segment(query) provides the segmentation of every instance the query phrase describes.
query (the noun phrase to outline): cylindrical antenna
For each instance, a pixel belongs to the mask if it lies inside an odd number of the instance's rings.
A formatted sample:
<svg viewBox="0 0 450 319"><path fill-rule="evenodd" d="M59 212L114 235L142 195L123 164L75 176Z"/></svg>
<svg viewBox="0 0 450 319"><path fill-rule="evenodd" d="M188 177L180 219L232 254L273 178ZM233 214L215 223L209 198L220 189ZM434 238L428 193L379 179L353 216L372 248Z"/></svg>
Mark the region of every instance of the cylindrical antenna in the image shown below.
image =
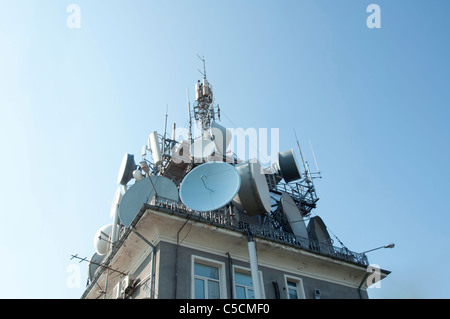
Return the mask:
<svg viewBox="0 0 450 319"><path fill-rule="evenodd" d="M176 139L176 123L173 123L172 139L174 142Z"/></svg>

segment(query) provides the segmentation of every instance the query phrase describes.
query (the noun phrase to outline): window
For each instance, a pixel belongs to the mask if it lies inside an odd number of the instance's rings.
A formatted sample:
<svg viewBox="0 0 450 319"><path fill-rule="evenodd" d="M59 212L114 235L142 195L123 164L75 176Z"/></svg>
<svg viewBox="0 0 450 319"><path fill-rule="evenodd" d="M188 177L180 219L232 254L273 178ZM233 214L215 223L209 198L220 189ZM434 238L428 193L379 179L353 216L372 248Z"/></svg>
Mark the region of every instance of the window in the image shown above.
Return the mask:
<svg viewBox="0 0 450 319"><path fill-rule="evenodd" d="M292 277L288 276L285 275L286 290L288 299L305 299L305 297L302 280L301 278Z"/></svg>
<svg viewBox="0 0 450 319"><path fill-rule="evenodd" d="M219 299L220 297L219 284L220 286L219 275L219 270L218 268L202 264L195 262L194 265L195 296L195 299Z"/></svg>
<svg viewBox="0 0 450 319"><path fill-rule="evenodd" d="M298 291L297 282L289 281L287 281L288 293L289 299L299 299L298 296Z"/></svg>
<svg viewBox="0 0 450 319"><path fill-rule="evenodd" d="M255 295L254 290L253 283L251 275L251 271L247 269L234 266L234 281L235 299L255 299ZM264 292L261 272L259 272L260 285L262 298L264 298Z"/></svg>
<svg viewBox="0 0 450 319"><path fill-rule="evenodd" d="M251 275L237 272L235 274L235 281L236 299L254 299L254 293L253 284L252 280Z"/></svg>
<svg viewBox="0 0 450 319"><path fill-rule="evenodd" d="M199 299L215 299L226 298L225 275L224 263L217 262L213 260L208 259L195 256L192 256L192 298Z"/></svg>

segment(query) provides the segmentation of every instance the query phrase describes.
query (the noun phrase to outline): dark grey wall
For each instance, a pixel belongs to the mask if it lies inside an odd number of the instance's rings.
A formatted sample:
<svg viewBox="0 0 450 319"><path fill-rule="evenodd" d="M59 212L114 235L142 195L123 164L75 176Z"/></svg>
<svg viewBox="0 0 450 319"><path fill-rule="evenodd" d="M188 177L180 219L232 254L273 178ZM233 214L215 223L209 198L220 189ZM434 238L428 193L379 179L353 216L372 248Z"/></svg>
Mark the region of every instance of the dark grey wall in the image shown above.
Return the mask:
<svg viewBox="0 0 450 319"><path fill-rule="evenodd" d="M225 264L226 281L228 298L231 298L230 282L229 277L230 271L228 259L226 253L222 256L180 246L177 251L176 245L164 242L160 242L159 246L160 252L159 277L158 298L168 299L181 298L191 299L191 256L193 255L214 260ZM258 266L263 275L265 296L268 299L276 299L276 290L274 284L275 281L278 285L281 300L287 298L284 275L296 277L302 279L305 295L309 300L314 298L314 289L320 289L322 299L340 299L351 298L356 299L360 298L358 289L304 276L300 273L290 273L265 267ZM233 259L233 255L230 251L233 265L241 266L246 268L250 267L248 263ZM363 298L368 298L367 291L361 291Z"/></svg>

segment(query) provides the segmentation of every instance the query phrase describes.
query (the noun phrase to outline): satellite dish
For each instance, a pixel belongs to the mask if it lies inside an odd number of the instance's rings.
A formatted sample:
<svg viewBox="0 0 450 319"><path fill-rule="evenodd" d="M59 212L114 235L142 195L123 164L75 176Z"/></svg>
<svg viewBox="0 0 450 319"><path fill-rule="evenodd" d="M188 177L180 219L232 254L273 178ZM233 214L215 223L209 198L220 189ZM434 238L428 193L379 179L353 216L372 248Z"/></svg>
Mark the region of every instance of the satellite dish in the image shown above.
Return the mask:
<svg viewBox="0 0 450 319"><path fill-rule="evenodd" d="M155 197L155 188L158 197L177 202L179 199L177 186L169 179L162 176L150 176L137 182L131 186L123 196L119 208L119 216L123 225L129 227L144 203L148 203Z"/></svg>
<svg viewBox="0 0 450 319"><path fill-rule="evenodd" d="M100 255L96 253L94 253L94 254L91 258L88 264L88 277L90 282L92 282L92 281L95 276L96 272L103 260L105 256L104 255Z"/></svg>
<svg viewBox="0 0 450 319"><path fill-rule="evenodd" d="M294 235L304 238L308 239L308 232L305 223L299 210L297 206L291 196L287 192L283 192L280 199L283 211L286 216Z"/></svg>
<svg viewBox="0 0 450 319"><path fill-rule="evenodd" d="M330 236L326 228L326 226L322 219L319 216L315 216L310 219L307 229L309 238L320 243L328 244L332 244L332 241Z"/></svg>
<svg viewBox="0 0 450 319"><path fill-rule="evenodd" d="M133 177L133 172L136 167L133 154L125 154L124 156L120 167L118 176L117 183L121 185L126 185Z"/></svg>
<svg viewBox="0 0 450 319"><path fill-rule="evenodd" d="M208 139L201 139L196 141L192 144L190 148L190 153L195 157L193 158L201 159L205 158L213 154L215 150L215 144L212 140Z"/></svg>
<svg viewBox="0 0 450 319"><path fill-rule="evenodd" d="M132 174L136 181L139 181L143 179L144 177L144 176L141 171L140 169L135 169L137 170L134 170Z"/></svg>
<svg viewBox="0 0 450 319"><path fill-rule="evenodd" d="M214 121L212 121L211 124L211 129L210 127L211 134L214 138L214 142L216 147L216 150L222 154L225 154L227 148L232 138L232 132L226 128L220 125Z"/></svg>
<svg viewBox="0 0 450 319"><path fill-rule="evenodd" d="M230 164L223 162L209 162L198 166L188 173L183 180L180 187L180 197L182 202L189 208L193 210L202 212L215 210L224 206L228 203L235 197L239 190L241 185L241 179L239 174L235 167Z"/></svg>
<svg viewBox="0 0 450 319"><path fill-rule="evenodd" d="M121 201L122 197L121 187L118 187L115 193L111 207L110 212L110 218L113 218L114 216L114 214L117 208L117 205L119 205Z"/></svg>
<svg viewBox="0 0 450 319"><path fill-rule="evenodd" d="M278 153L278 165L280 169L282 176L286 183L288 183L292 181L297 180L301 178L300 170L293 149L291 149L286 151Z"/></svg>
<svg viewBox="0 0 450 319"><path fill-rule="evenodd" d="M247 213L250 216L263 214L271 211L271 203L269 190L265 176L261 171L261 167L258 161L251 161L236 165L236 169L237 169L241 178L241 186L238 193L234 199L234 202L241 206Z"/></svg>
<svg viewBox="0 0 450 319"><path fill-rule="evenodd" d="M105 255L108 251L110 246L110 239L112 232L112 224L108 224L100 228L96 233L94 239L94 246L97 253L97 254L101 255Z"/></svg>

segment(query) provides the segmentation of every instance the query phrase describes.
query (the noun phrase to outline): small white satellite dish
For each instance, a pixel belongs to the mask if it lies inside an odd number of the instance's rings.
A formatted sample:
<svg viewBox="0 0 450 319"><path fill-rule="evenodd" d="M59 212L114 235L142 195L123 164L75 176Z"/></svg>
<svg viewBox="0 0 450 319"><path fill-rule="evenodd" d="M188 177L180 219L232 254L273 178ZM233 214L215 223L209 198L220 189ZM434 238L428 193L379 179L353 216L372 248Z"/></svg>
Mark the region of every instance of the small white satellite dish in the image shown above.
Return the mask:
<svg viewBox="0 0 450 319"><path fill-rule="evenodd" d="M132 174L136 181L139 181L143 179L144 177L144 176L141 171L142 170L137 169L135 170L134 170Z"/></svg>
<svg viewBox="0 0 450 319"><path fill-rule="evenodd" d="M207 157L213 154L215 150L215 144L212 140L208 139L201 139L196 141L191 145L190 149L190 153L197 159L202 159Z"/></svg>
<svg viewBox="0 0 450 319"><path fill-rule="evenodd" d="M117 182L117 183L121 185L125 185L131 180L133 176L133 172L136 167L133 154L125 154L122 161L119 171Z"/></svg>
<svg viewBox="0 0 450 319"><path fill-rule="evenodd" d="M94 253L94 254L91 258L88 264L88 277L90 282L92 282L92 281L95 276L96 272L103 260L105 256L104 255L100 255L96 253Z"/></svg>
<svg viewBox="0 0 450 319"><path fill-rule="evenodd" d="M262 173L260 164L255 160L253 160L248 162L236 165L236 167L241 177L241 186L239 191L234 200L234 202L241 206L246 211L249 216L263 214L271 211L271 207L270 194L265 175Z"/></svg>
<svg viewBox="0 0 450 319"><path fill-rule="evenodd" d="M178 190L175 184L168 178L161 176L150 176L137 182L131 186L123 196L119 208L119 216L122 224L129 227L144 203L149 203L154 197L156 188L156 194L160 197L175 202L179 201Z"/></svg>
<svg viewBox="0 0 450 319"><path fill-rule="evenodd" d="M114 195L114 197L111 205L110 214L110 218L113 218L114 216L115 211L117 207L117 205L119 205L121 201L122 197L121 187L118 187Z"/></svg>
<svg viewBox="0 0 450 319"><path fill-rule="evenodd" d="M283 211L286 216L290 226L294 234L295 235L304 238L308 239L308 234L306 226L301 214L299 210L291 196L287 192L283 192L280 199Z"/></svg>
<svg viewBox="0 0 450 319"><path fill-rule="evenodd" d="M214 138L214 142L216 147L216 150L222 154L225 154L226 150L232 139L232 132L226 128L220 125L214 121L212 121L210 130L211 134Z"/></svg>
<svg viewBox="0 0 450 319"><path fill-rule="evenodd" d="M300 179L301 177L300 171L296 157L293 149L292 149L278 153L278 165L280 169L282 176L286 183L296 180Z"/></svg>
<svg viewBox="0 0 450 319"><path fill-rule="evenodd" d="M182 202L189 208L193 210L202 212L215 210L224 206L232 200L240 189L241 179L239 174L235 167L230 164L223 162L208 162L196 167L186 175L181 184L180 189L180 197Z"/></svg>
<svg viewBox="0 0 450 319"><path fill-rule="evenodd" d="M110 239L112 232L112 224L108 224L100 228L96 233L94 239L94 246L97 253L97 254L101 255L105 255L108 251L110 246Z"/></svg>

